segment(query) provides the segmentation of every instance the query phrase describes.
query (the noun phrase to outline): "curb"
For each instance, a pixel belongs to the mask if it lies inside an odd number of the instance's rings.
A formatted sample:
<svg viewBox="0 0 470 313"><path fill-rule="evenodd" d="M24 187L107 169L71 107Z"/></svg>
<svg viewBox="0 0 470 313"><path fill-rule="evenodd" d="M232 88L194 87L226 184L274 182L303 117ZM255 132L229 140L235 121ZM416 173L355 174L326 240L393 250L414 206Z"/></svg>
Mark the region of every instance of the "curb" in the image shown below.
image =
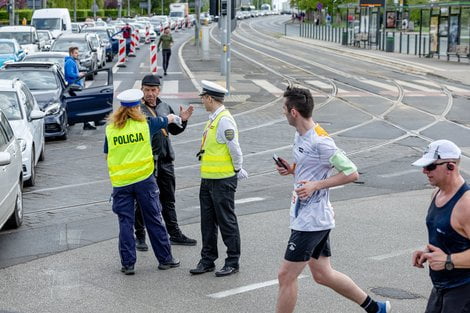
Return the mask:
<svg viewBox="0 0 470 313"><path fill-rule="evenodd" d="M202 91L202 88L197 81L194 75L189 68L184 60L183 55L182 57L182 52L186 44L192 40L192 36L179 47L178 52L178 56L180 64L182 68L185 73L191 80L191 81L196 89L197 89L199 93Z"/></svg>

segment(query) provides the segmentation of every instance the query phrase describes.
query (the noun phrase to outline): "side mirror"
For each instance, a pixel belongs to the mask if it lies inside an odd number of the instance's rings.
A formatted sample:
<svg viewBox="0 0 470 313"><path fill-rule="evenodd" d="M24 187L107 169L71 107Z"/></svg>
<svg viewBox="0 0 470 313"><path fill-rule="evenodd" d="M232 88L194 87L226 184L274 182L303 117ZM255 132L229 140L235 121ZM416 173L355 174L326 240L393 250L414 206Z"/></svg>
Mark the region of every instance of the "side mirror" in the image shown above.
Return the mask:
<svg viewBox="0 0 470 313"><path fill-rule="evenodd" d="M18 54L23 54L24 52L24 50L22 49L18 51Z"/></svg>
<svg viewBox="0 0 470 313"><path fill-rule="evenodd" d="M45 113L41 111L37 110L33 110L32 112L31 110L30 118L31 122L32 120L36 120L41 119L45 117Z"/></svg>
<svg viewBox="0 0 470 313"><path fill-rule="evenodd" d="M11 163L11 156L9 152L0 152L0 166L5 166Z"/></svg>

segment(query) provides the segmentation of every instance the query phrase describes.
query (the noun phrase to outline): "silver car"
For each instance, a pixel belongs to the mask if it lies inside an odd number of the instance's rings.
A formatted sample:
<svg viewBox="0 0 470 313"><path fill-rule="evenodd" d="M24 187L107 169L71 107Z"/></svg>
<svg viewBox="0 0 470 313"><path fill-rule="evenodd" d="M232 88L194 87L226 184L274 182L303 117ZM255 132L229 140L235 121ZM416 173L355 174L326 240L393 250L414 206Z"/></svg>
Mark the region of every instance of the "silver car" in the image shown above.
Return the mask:
<svg viewBox="0 0 470 313"><path fill-rule="evenodd" d="M17 228L23 223L23 207L22 188L23 184L21 147L19 142L15 137L12 129L5 115L0 110L0 229L5 226L11 228Z"/></svg>

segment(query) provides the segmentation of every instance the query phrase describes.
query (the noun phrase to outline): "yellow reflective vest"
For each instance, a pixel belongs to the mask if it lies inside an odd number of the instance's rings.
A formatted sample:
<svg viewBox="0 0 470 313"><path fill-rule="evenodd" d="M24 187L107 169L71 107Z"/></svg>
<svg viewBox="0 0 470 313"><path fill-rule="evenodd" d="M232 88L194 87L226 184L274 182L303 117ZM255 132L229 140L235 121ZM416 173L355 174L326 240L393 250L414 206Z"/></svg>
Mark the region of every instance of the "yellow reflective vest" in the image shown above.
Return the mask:
<svg viewBox="0 0 470 313"><path fill-rule="evenodd" d="M149 127L147 121L141 122L128 119L124 128L118 129L111 124L106 127L106 135L108 147L108 153L107 160L110 179L113 187L120 187L129 185L146 179L153 174L154 168L154 161L152 153Z"/></svg>
<svg viewBox="0 0 470 313"><path fill-rule="evenodd" d="M209 121L206 125L202 141L201 148L204 152L202 154L200 171L201 169L201 177L208 179L221 179L234 176L235 174L231 156L228 147L225 143L217 143L217 130L219 122L222 117L230 117L233 121L233 118L227 110L220 112L213 121ZM237 132L234 136L238 136Z"/></svg>

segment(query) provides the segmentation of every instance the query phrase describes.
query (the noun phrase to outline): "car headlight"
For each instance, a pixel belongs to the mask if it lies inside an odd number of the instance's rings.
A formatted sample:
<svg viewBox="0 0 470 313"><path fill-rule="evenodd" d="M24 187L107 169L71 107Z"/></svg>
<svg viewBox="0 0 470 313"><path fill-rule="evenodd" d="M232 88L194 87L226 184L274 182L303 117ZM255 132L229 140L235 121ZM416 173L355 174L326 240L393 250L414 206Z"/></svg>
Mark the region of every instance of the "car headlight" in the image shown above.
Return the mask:
<svg viewBox="0 0 470 313"><path fill-rule="evenodd" d="M46 115L53 115L59 113L61 106L61 104L59 103L53 103L46 107L45 112Z"/></svg>
<svg viewBox="0 0 470 313"><path fill-rule="evenodd" d="M18 138L18 140L20 144L21 150L22 152L26 150L26 147L27 145L25 140L21 138Z"/></svg>

